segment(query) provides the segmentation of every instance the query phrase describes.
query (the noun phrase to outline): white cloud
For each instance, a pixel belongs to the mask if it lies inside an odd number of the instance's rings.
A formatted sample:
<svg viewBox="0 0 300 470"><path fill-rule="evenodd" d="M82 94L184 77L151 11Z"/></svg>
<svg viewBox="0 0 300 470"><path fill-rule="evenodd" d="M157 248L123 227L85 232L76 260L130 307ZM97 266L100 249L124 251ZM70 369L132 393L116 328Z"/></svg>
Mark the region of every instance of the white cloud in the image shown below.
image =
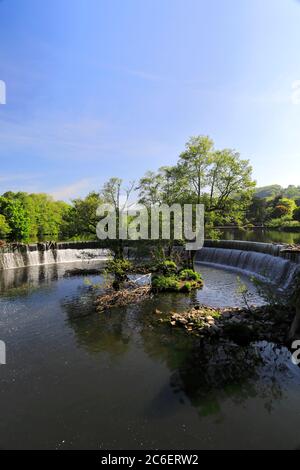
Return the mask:
<svg viewBox="0 0 300 470"><path fill-rule="evenodd" d="M56 189L52 191L51 190L51 195L57 200L64 200L71 199L77 197L78 197L79 193L80 193L87 190L91 187L92 183L92 179L88 178L86 178L81 180L65 186Z"/></svg>

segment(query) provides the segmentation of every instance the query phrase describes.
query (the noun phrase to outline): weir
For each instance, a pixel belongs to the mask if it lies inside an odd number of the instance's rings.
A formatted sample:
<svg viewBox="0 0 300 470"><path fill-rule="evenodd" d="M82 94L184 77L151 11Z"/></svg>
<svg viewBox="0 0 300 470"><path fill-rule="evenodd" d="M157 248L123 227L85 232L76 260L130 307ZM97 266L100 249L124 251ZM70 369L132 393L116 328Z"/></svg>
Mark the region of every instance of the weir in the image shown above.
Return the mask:
<svg viewBox="0 0 300 470"><path fill-rule="evenodd" d="M300 252L295 250L289 249L283 245L238 241L229 241L221 240L219 241L207 240L204 247L196 253L196 262L204 263L218 267L223 267L234 269L256 277L264 281L271 282L282 289L287 289L291 284L295 276L300 270Z"/></svg>
<svg viewBox="0 0 300 470"><path fill-rule="evenodd" d="M203 248L197 252L195 261L219 267L234 269L273 283L283 289L289 287L295 275L300 269L300 251L278 244L270 244L244 241L206 240ZM70 242L54 243L50 242L25 245L21 244L6 245L0 248L0 270L36 266L50 265L62 263L70 263L79 261L106 260L110 254L107 243L99 241L91 241L89 242Z"/></svg>
<svg viewBox="0 0 300 470"><path fill-rule="evenodd" d="M98 242L81 242L59 243L49 243L42 243L26 245L20 244L14 244L5 246L0 249L0 270L10 269L34 266L49 265L61 263L69 263L81 261L103 260L108 259L110 253L108 249L100 248Z"/></svg>

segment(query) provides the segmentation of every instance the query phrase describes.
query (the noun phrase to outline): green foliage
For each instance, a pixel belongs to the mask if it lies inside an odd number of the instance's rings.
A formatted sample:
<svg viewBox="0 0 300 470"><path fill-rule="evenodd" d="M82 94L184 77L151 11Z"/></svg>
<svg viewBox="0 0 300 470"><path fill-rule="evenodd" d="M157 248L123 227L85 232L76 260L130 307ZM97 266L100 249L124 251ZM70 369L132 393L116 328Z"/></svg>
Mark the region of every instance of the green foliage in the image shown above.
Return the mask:
<svg viewBox="0 0 300 470"><path fill-rule="evenodd" d="M283 188L279 185L278 185L274 184L276 185L271 185L263 187L256 188L255 191L255 197L264 199L267 198L273 198L282 194L283 194Z"/></svg>
<svg viewBox="0 0 300 470"><path fill-rule="evenodd" d="M170 261L166 261L168 262L161 263L163 269L153 275L152 276L152 289L156 292L170 291L177 292L189 292L193 289L200 288L203 284L201 275L191 269L186 269L182 270L178 273L177 267L175 263Z"/></svg>
<svg viewBox="0 0 300 470"><path fill-rule="evenodd" d="M166 276L169 275L176 274L178 270L176 263L174 261L166 260L156 265L156 271Z"/></svg>
<svg viewBox="0 0 300 470"><path fill-rule="evenodd" d="M281 197L285 198L294 199L292 200L300 199L300 186L297 186L291 185L286 188L281 187L283 186L278 185L274 184L276 185L272 185L258 188L255 191L255 196L259 198L270 198L272 199L276 197Z"/></svg>
<svg viewBox="0 0 300 470"><path fill-rule="evenodd" d="M285 198L280 198L277 203L273 210L272 214L272 218L280 218L286 216L290 218L292 218L294 211L296 208L296 204L293 200Z"/></svg>
<svg viewBox="0 0 300 470"><path fill-rule="evenodd" d="M181 271L180 270L179 277L182 280L192 281L198 281L202 280L202 278L201 274L191 269L185 269Z"/></svg>
<svg viewBox="0 0 300 470"><path fill-rule="evenodd" d="M229 149L215 151L213 142L208 136L197 136L192 138L187 142L185 151L181 153L176 166L172 167L163 167L157 173L149 172L140 180L139 189L140 202L147 205L160 204L165 203L170 205L176 203L186 204L203 203L206 209L206 223L210 227L227 223L242 223L245 218L245 212L251 201L252 192L255 184L252 180L252 169L247 160L242 160L237 152Z"/></svg>
<svg viewBox="0 0 300 470"><path fill-rule="evenodd" d="M9 226L9 240L14 241L25 242L29 241L56 240L60 239L62 235L62 227L64 219L69 208L67 204L61 201L54 201L49 195L43 194L29 194L21 192L20 193L6 192L0 199L0 214L6 217L6 222Z"/></svg>
<svg viewBox="0 0 300 470"><path fill-rule="evenodd" d="M296 228L300 227L300 223L296 220L290 220L290 218L288 217L281 217L283 218L273 219L271 220L266 223L266 227L271 228L280 228L282 229L287 228Z"/></svg>
<svg viewBox="0 0 300 470"><path fill-rule="evenodd" d="M168 291L179 292L181 287L179 281L175 278L177 277L171 276L156 275L152 277L152 289L156 292Z"/></svg>
<svg viewBox="0 0 300 470"><path fill-rule="evenodd" d="M77 198L72 201L72 206L66 214L63 230L66 238L89 238L96 239L96 229L99 219L97 216L97 210L103 200L97 192L91 192L83 199Z"/></svg>
<svg viewBox="0 0 300 470"><path fill-rule="evenodd" d="M9 223L10 230L9 235L10 239L17 241L26 241L29 239L30 231L30 219L27 211L22 203L21 199L15 198L9 199L1 196L0 205L2 214L6 219Z"/></svg>
<svg viewBox="0 0 300 470"><path fill-rule="evenodd" d="M5 216L0 214L0 239L6 239L9 234L11 230L8 223L7 222Z"/></svg>
<svg viewBox="0 0 300 470"><path fill-rule="evenodd" d="M247 217L250 222L256 225L264 225L271 228L291 228L298 225L297 219L295 218L295 214L297 214L297 204L292 198L282 197L282 193L273 197L265 198L258 198L256 194L247 212Z"/></svg>
<svg viewBox="0 0 300 470"><path fill-rule="evenodd" d="M113 274L119 277L125 277L127 273L131 271L133 267L131 262L129 260L123 259L115 259L108 261L106 268L106 272L109 273Z"/></svg>

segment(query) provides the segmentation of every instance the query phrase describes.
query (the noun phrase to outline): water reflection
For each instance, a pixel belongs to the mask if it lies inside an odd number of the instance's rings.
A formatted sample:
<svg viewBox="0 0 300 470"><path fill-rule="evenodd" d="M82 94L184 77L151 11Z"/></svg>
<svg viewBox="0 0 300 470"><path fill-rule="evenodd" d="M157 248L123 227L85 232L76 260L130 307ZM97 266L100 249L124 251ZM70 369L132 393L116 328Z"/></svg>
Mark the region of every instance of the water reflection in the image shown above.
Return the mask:
<svg viewBox="0 0 300 470"><path fill-rule="evenodd" d="M225 230L221 230L221 238L225 240L237 240L257 242L272 243L296 244L300 244L300 232L287 232L275 230L257 229L250 230L236 229L227 229Z"/></svg>
<svg viewBox="0 0 300 470"><path fill-rule="evenodd" d="M126 331L122 312L113 311L105 313L95 313L95 304L96 296L99 295L99 291L94 291L93 287L88 287L80 286L75 297L64 299L61 304L67 315L68 323L74 331L77 341L77 345L84 348L88 352L92 354L102 353L106 353L112 358L116 358L127 351L130 339L130 335Z"/></svg>
<svg viewBox="0 0 300 470"><path fill-rule="evenodd" d="M34 266L26 268L9 269L2 271L0 269L0 294L7 296L5 297L11 296L28 295L41 286L45 287L46 285L50 286L53 282L66 276L68 276L68 273L77 269L81 270L84 266L88 271L88 268L103 269L104 263L100 261L95 262L91 261L82 263L82 262L67 264L58 264Z"/></svg>
<svg viewBox="0 0 300 470"><path fill-rule="evenodd" d="M4 448L33 448L120 449L153 448L188 449L195 448L296 447L299 417L295 411L300 405L298 389L300 382L294 369L289 369L289 359L286 351L267 344L242 348L232 344L206 344L158 321L160 316L171 310L182 310L197 299L186 295L165 295L150 299L140 304L99 314L94 309L95 290L86 284L83 276L66 277L59 266L57 271L48 267L43 275L39 270L19 277L21 284L31 279L34 290L22 296L17 294L18 282L7 283L11 288L0 297L0 316L1 336L8 345L9 359L5 368L0 368L0 446ZM208 292L216 283L215 272L209 278L209 269L206 276ZM213 293L216 299L220 289L218 284ZM259 435L253 434L251 429L260 428ZM99 275L90 280L99 284ZM158 308L163 314L153 314Z"/></svg>
<svg viewBox="0 0 300 470"><path fill-rule="evenodd" d="M285 381L289 376L290 353L284 348L278 348L274 345L264 342L253 344L247 347L242 347L230 342L209 342L188 336L180 330L172 330L169 325L160 322L155 310L159 308L163 315L172 308L177 310L184 309L192 300L188 297L169 295L145 301L141 304L125 308L115 308L106 313L97 314L93 312L94 293L89 295L82 287L81 293L72 299L65 299L62 305L67 314L68 323L75 333L78 345L94 355L105 353L112 359L126 361L126 355L137 346L151 359L166 366L170 372L169 381L153 399L149 406L148 411L155 409L157 413L166 415L173 412L175 402L170 399L170 389L179 404L191 403L202 417L212 416L221 417L224 402L229 399L239 406L251 398L261 399L267 412L271 413L277 403L285 398ZM88 308L88 297L91 304Z"/></svg>

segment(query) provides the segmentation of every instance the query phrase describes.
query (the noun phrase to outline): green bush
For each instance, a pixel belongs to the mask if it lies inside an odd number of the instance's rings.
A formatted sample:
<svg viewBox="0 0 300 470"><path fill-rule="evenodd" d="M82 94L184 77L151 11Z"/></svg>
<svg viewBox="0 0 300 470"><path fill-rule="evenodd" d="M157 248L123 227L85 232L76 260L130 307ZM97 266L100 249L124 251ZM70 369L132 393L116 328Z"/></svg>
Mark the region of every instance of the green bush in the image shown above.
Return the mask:
<svg viewBox="0 0 300 470"><path fill-rule="evenodd" d="M156 266L156 271L165 275L166 276L170 276L177 273L178 269L176 263L173 261L167 260L160 263Z"/></svg>
<svg viewBox="0 0 300 470"><path fill-rule="evenodd" d="M177 291L177 293L180 289L180 284L178 280L173 276L166 276L160 275L158 276L153 276L152 279L152 289L157 292L162 291Z"/></svg>
<svg viewBox="0 0 300 470"><path fill-rule="evenodd" d="M109 273L113 274L117 276L123 276L130 271L131 271L132 267L132 263L129 261L125 259L113 259L107 263L106 270L107 273Z"/></svg>
<svg viewBox="0 0 300 470"><path fill-rule="evenodd" d="M185 280L189 281L191 280L195 281L199 281L202 279L201 275L197 272L191 269L184 269L179 273L179 277L181 280Z"/></svg>

